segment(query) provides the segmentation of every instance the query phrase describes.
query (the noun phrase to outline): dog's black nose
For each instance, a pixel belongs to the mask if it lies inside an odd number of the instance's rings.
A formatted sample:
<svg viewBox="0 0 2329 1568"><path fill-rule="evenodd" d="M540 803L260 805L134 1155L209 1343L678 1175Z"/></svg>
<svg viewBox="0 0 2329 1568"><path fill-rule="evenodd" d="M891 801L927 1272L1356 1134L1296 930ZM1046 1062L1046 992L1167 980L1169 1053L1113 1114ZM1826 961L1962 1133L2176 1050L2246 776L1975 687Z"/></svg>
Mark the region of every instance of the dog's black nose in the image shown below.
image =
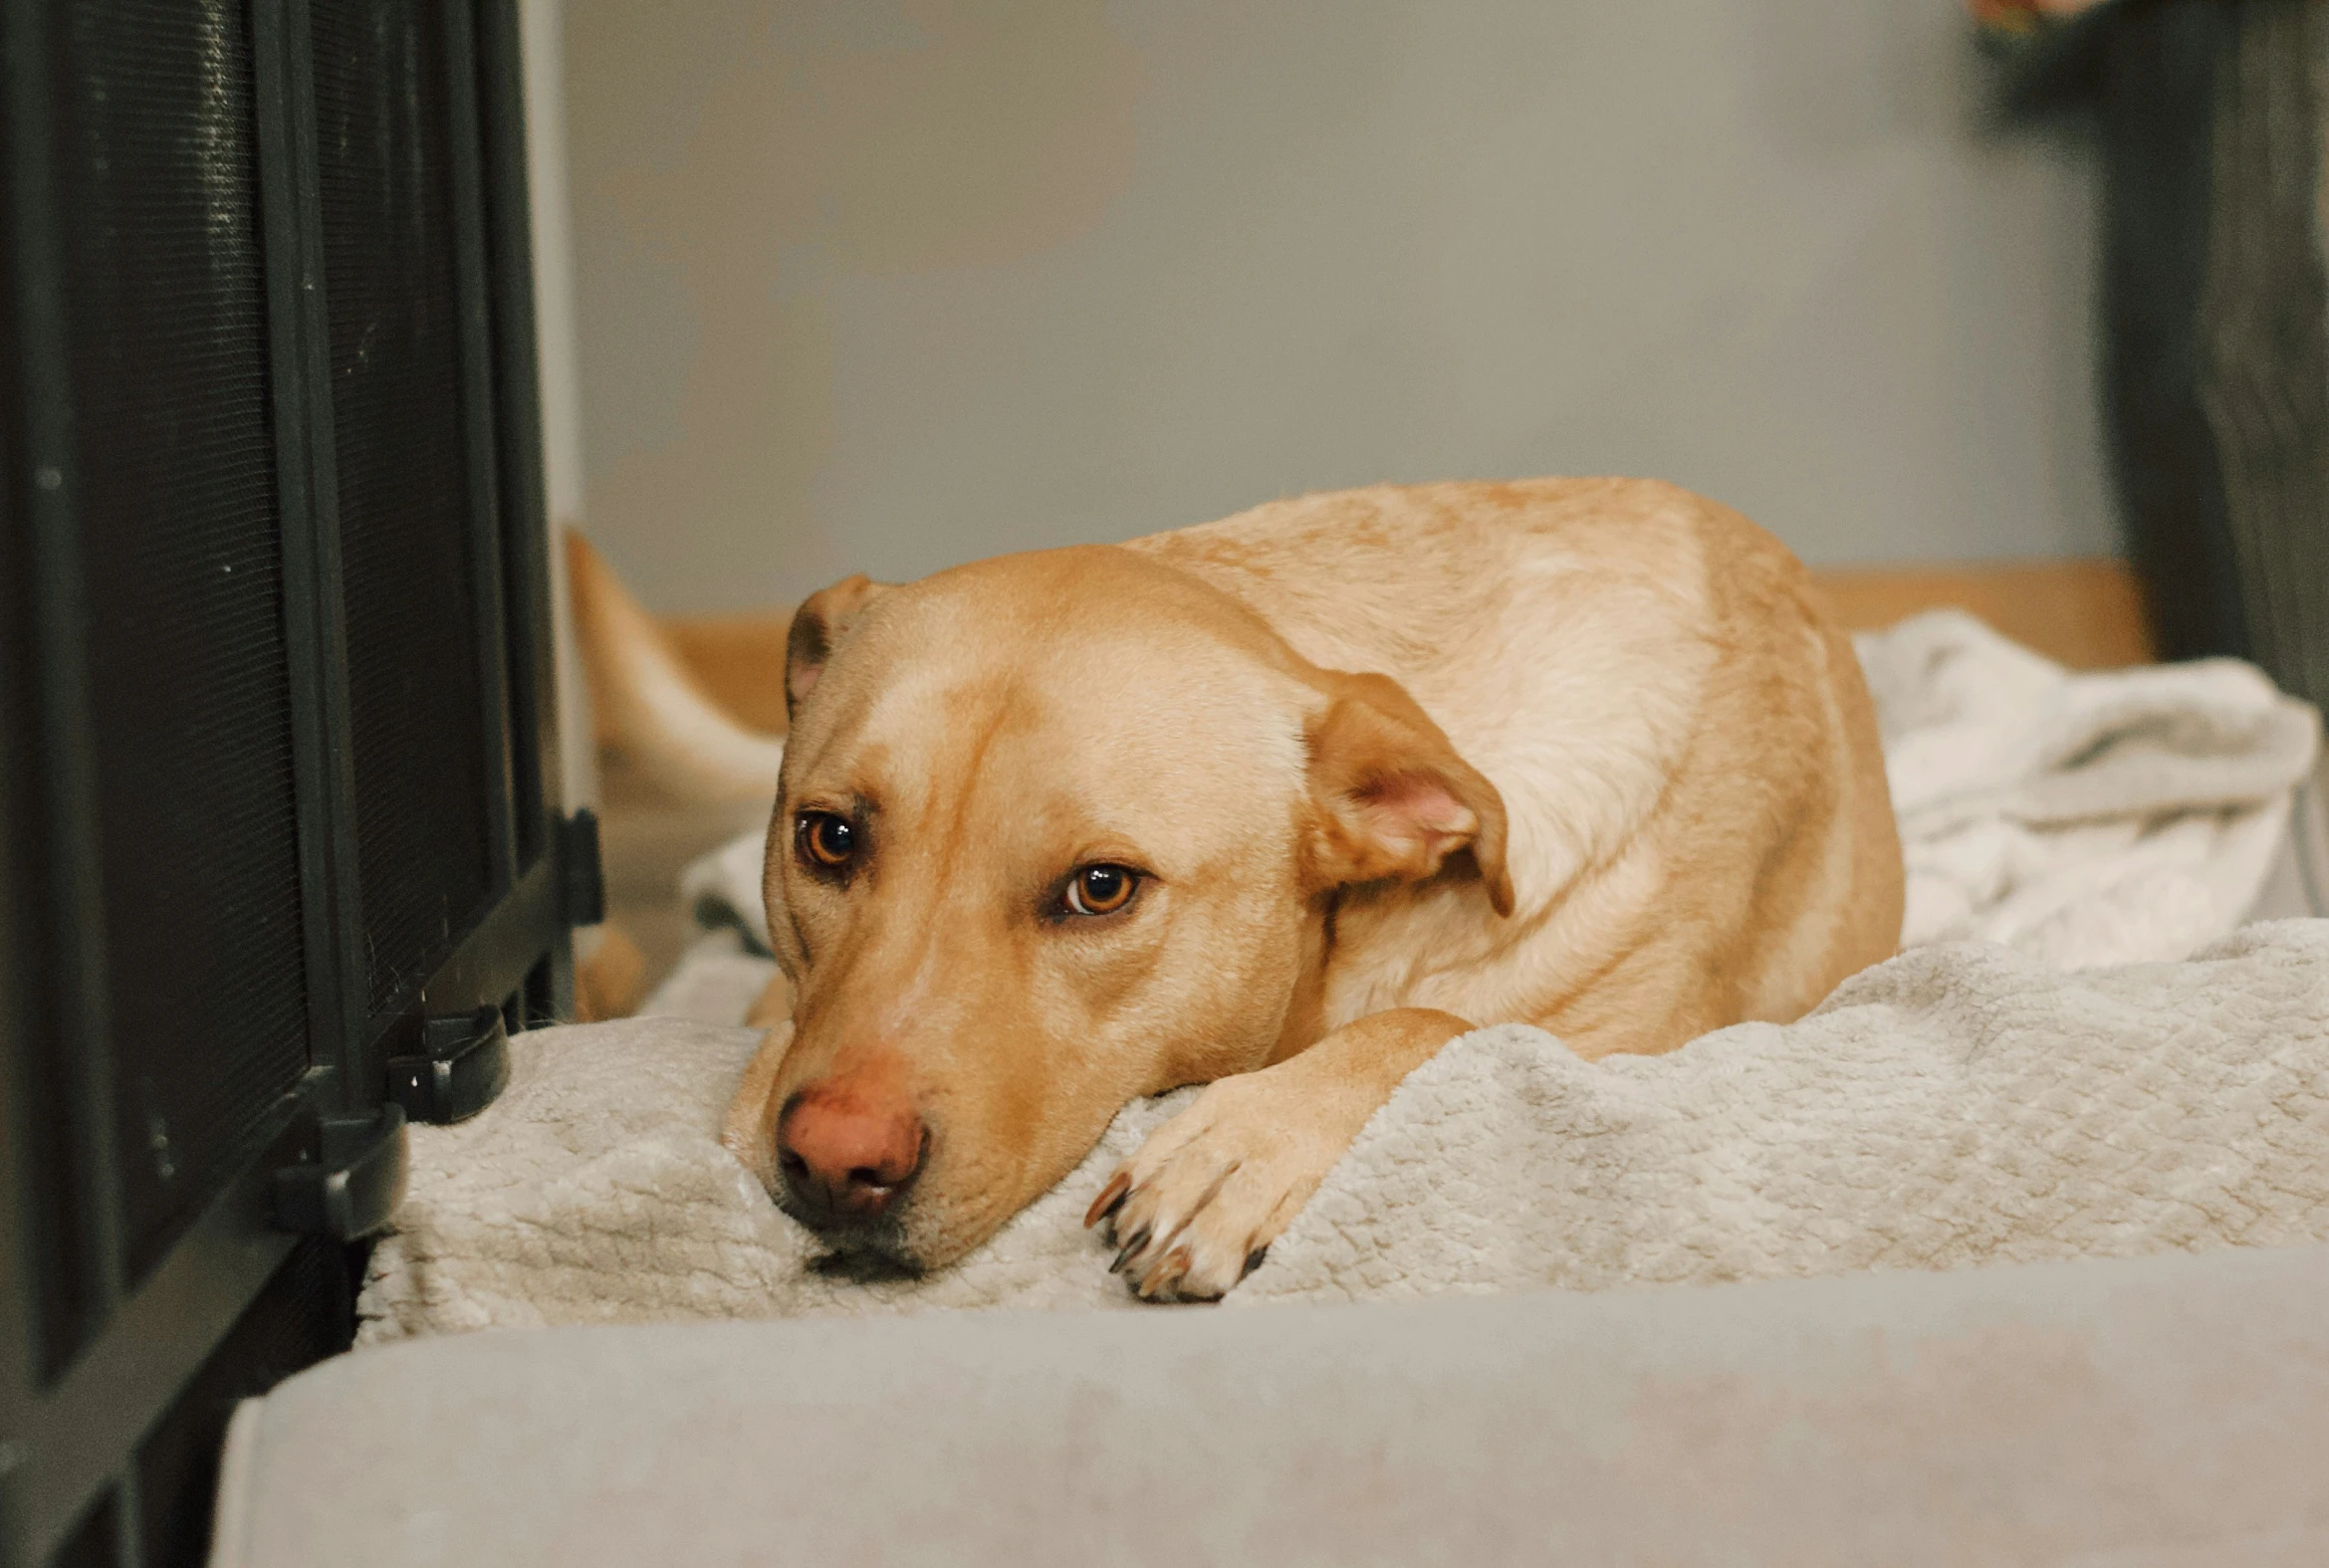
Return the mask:
<svg viewBox="0 0 2329 1568"><path fill-rule="evenodd" d="M812 1225L863 1226L886 1216L920 1172L927 1141L924 1126L910 1104L884 1096L868 1096L853 1086L819 1086L796 1095L779 1120L776 1141L779 1168L803 1220Z"/></svg>

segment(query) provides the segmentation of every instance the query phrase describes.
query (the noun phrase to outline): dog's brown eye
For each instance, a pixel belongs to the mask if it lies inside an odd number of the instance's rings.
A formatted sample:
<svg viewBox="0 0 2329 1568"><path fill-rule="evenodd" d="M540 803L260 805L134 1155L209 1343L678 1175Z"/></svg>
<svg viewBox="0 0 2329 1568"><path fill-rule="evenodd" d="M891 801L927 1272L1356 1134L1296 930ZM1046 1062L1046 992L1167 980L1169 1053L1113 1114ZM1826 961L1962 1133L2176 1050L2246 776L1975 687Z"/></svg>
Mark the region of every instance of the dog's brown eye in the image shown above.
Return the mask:
<svg viewBox="0 0 2329 1568"><path fill-rule="evenodd" d="M854 827L844 818L828 812L803 812L797 819L797 843L805 859L815 868L836 870L845 867L853 857L856 848Z"/></svg>
<svg viewBox="0 0 2329 1568"><path fill-rule="evenodd" d="M1065 893L1065 903L1070 913L1085 916L1110 914L1126 906L1134 893L1139 875L1125 866L1100 864L1081 868L1070 878Z"/></svg>

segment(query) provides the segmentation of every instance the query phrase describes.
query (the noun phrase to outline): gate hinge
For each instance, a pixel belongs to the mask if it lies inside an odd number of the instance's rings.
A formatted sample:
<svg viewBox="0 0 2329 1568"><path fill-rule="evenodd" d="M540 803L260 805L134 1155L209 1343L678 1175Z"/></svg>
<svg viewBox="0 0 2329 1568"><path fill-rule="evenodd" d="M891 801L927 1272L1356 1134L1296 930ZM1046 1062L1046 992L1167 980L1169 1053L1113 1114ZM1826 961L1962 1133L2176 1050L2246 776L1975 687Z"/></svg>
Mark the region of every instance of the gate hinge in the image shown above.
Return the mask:
<svg viewBox="0 0 2329 1568"><path fill-rule="evenodd" d="M568 927L596 926L605 918L605 892L600 850L599 823L594 811L586 807L557 820L562 915Z"/></svg>
<svg viewBox="0 0 2329 1568"><path fill-rule="evenodd" d="M488 1106L508 1083L511 1067L507 1029L501 1009L485 1004L470 1013L427 1019L423 1026L423 1053L388 1058L386 1097L401 1106L410 1121L442 1125L463 1121Z"/></svg>
<svg viewBox="0 0 2329 1568"><path fill-rule="evenodd" d="M277 1169L273 1179L274 1223L278 1229L342 1240L355 1239L385 1228L401 1198L408 1168L403 1106L391 1102L363 1115L320 1118L319 1159Z"/></svg>

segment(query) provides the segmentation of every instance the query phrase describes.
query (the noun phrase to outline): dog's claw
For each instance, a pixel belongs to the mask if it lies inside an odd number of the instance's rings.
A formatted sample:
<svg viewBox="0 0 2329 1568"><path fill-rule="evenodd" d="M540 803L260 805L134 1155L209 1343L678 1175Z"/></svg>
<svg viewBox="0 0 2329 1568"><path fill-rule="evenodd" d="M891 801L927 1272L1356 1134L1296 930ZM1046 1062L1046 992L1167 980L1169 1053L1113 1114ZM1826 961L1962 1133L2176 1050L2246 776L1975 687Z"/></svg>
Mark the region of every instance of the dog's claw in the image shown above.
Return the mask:
<svg viewBox="0 0 2329 1568"><path fill-rule="evenodd" d="M1240 1276L1241 1280L1256 1270L1265 1261L1269 1249L1267 1244L1253 1248L1247 1255Z"/></svg>
<svg viewBox="0 0 2329 1568"><path fill-rule="evenodd" d="M1148 1226L1142 1226L1122 1245L1110 1265L1110 1273L1121 1272L1126 1262L1146 1245L1151 1233Z"/></svg>
<svg viewBox="0 0 2329 1568"><path fill-rule="evenodd" d="M1173 1248L1138 1282L1137 1292L1144 1299L1174 1298L1179 1281L1185 1278L1194 1260L1190 1248L1184 1245Z"/></svg>
<svg viewBox="0 0 2329 1568"><path fill-rule="evenodd" d="M1129 1174L1119 1171L1102 1190L1088 1209L1083 1224L1087 1229L1113 1217L1131 1191L1131 1183Z"/></svg>

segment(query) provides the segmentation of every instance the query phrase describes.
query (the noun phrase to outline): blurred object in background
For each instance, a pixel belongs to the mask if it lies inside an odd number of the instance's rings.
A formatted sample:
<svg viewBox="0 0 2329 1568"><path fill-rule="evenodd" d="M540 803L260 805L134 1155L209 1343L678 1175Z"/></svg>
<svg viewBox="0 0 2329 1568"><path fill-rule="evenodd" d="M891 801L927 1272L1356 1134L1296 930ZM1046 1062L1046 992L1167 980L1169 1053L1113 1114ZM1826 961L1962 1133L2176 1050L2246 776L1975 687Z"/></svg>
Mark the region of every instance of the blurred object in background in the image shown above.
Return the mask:
<svg viewBox="0 0 2329 1568"><path fill-rule="evenodd" d="M2329 214L2321 143L2329 126L2329 4L2322 0L2157 0L2148 4L2007 5L1979 0L1972 9L2007 64L2006 101L2018 109L2092 108L2102 153L2103 403L2131 556L2144 581L2163 657L2228 655L2252 659L2295 695L2329 704L2329 265L2323 257Z"/></svg>
<svg viewBox="0 0 2329 1568"><path fill-rule="evenodd" d="M2317 704L2329 702L2329 286L2325 287L2320 143L2325 122L2322 69L2329 63L2329 7L2312 0L2181 0L2109 9L2095 47L2104 157L2105 399L2134 560L2148 582L2164 653L2178 659L2218 653L2254 659L2289 690Z"/></svg>
<svg viewBox="0 0 2329 1568"><path fill-rule="evenodd" d="M2097 9L2108 0L1968 0L1969 9L1983 32L1984 41L2012 42L2030 38L2083 13Z"/></svg>

